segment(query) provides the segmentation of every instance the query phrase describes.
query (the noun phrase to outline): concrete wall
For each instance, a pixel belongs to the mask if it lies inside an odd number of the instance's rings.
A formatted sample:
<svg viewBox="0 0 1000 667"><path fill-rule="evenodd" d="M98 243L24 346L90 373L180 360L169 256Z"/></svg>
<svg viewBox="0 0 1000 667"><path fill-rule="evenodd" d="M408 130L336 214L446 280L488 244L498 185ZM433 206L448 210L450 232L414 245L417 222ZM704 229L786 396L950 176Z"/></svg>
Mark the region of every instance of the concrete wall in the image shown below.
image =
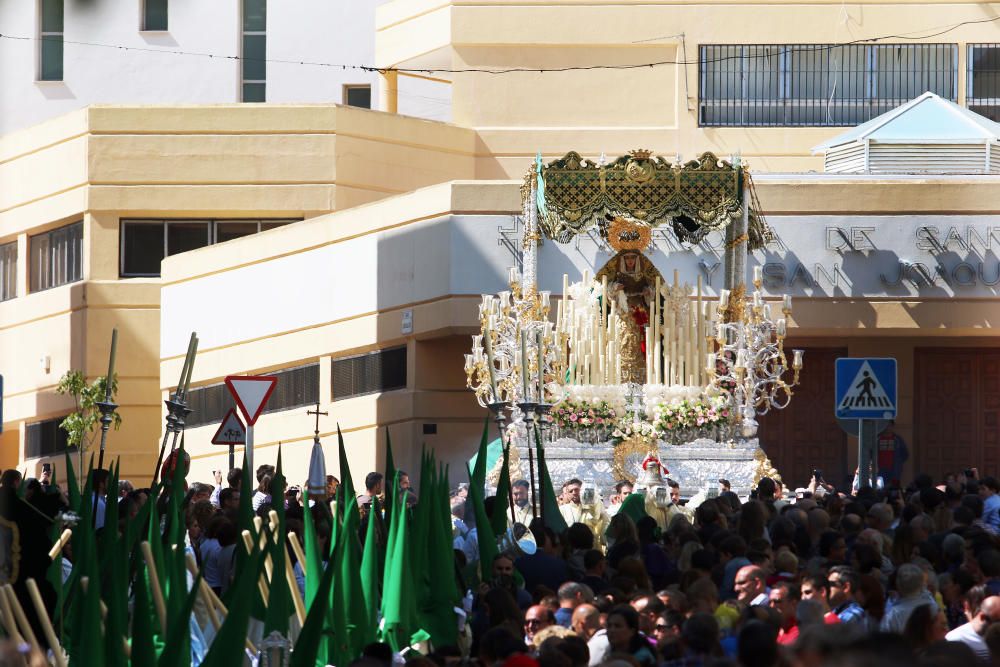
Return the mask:
<svg viewBox="0 0 1000 667"><path fill-rule="evenodd" d="M937 27L983 20L983 6L950 0L942 3L866 0L848 5L815 1L677 3L666 0L603 3L586 0L418 0L392 0L377 8L376 58L380 66L489 70L610 66L663 63L654 67L506 73L462 72L448 75L452 80L453 121L479 130L483 151L480 170L487 178L520 177L537 150L550 160L572 149L588 157L623 154L639 146L664 155L681 154L688 158L707 149L725 156L739 151L756 171L785 172L822 170L822 158L811 156L809 148L837 134L841 129L817 127L698 127L699 46L705 44L824 44L862 40L888 35L930 34ZM996 42L993 23L968 24L928 39L887 39L878 43L957 43L959 56L955 74L960 104L965 100L966 43Z"/></svg>
<svg viewBox="0 0 1000 667"><path fill-rule="evenodd" d="M59 379L68 369L81 369L90 378L105 374L111 329L119 328L118 376L123 427L109 437L111 455L124 455L122 474L140 482L150 475L163 423L160 406L160 278L119 278L120 224L121 218L308 218L446 180L473 177L474 133L453 126L366 110L325 105L310 106L273 104L188 107L91 107L0 138L0 243L18 242L18 296L0 304L0 372L5 376L3 455L13 464L40 466L41 460L24 461L24 425L65 415L74 407L70 398L53 393ZM37 293L28 293L30 236L76 221L84 221L82 281ZM228 262L239 261L239 248L226 243L217 247ZM184 345L190 329L176 333ZM172 320L163 325L174 332Z"/></svg>

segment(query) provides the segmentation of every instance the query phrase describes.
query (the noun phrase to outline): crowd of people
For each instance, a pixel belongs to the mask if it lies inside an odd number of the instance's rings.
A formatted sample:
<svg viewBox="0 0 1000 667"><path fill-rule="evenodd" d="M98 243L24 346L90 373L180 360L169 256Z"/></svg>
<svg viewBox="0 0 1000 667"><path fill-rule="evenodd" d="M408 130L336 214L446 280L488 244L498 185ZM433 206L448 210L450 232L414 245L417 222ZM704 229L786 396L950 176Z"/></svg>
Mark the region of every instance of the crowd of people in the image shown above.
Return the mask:
<svg viewBox="0 0 1000 667"><path fill-rule="evenodd" d="M534 554L507 547L488 563L479 563L475 517L467 483L453 489L451 501L456 579L465 595L464 629L458 646L434 646L428 656L408 658L442 666L471 661L487 667L653 667L818 667L822 665L921 665L947 667L1000 662L1000 481L969 471L936 480L921 474L908 486L838 490L816 477L800 493L786 494L778 481L764 477L744 502L721 479L717 492L684 505L678 484L670 482L667 504L658 515L627 480L615 485L607 506L582 497L580 480L567 480L559 497L563 531L537 516L529 483L519 479L512 484L510 521L528 525ZM305 512L312 512L322 554L330 537L329 510L321 505L335 500L338 480L328 475L325 499L314 493L306 503L300 487L290 485L281 500L270 496L274 467L262 464L256 471L256 489L241 489L241 470L215 474L214 483L190 483L183 502L188 541L209 586L221 596L231 584L236 545L240 493L251 493L253 510L265 519L277 501L285 504L288 530L302 537ZM122 529L148 499L148 492L121 480L116 498L101 470L94 472L100 531L108 502L117 502ZM23 481L15 470L0 477L0 493L21 492L30 505L58 501L60 490L45 477ZM356 499L363 518L359 538L385 536L366 528L385 505L385 479L375 471L366 476L363 491ZM385 645L370 645L356 662L359 667L383 667L394 658ZM419 502L419 493L401 471L398 487L410 507ZM73 545L67 545L63 567L68 575ZM506 505L486 498L488 514ZM304 590L302 564L295 563L295 572Z"/></svg>
<svg viewBox="0 0 1000 667"><path fill-rule="evenodd" d="M680 505L676 485L671 484L671 508L666 518L617 511L634 491L630 482L619 482L605 511L610 520L603 534L594 534L600 520L572 523L560 534L535 519L529 524L538 548L534 555L501 554L483 571L488 573L471 601L472 654L485 665L529 665L530 659L545 667L582 667L586 665L693 667L704 665L755 667L855 664L956 666L1000 662L1000 482L969 471L936 481L922 474L904 489L898 484L840 492L817 476L797 494L785 497L778 482L765 477L744 503L721 480L717 496L703 499L693 508ZM468 524L459 487L452 502L458 560L475 558L475 531ZM562 517L581 516L579 480L568 480L560 497ZM523 516L524 494L514 500Z"/></svg>

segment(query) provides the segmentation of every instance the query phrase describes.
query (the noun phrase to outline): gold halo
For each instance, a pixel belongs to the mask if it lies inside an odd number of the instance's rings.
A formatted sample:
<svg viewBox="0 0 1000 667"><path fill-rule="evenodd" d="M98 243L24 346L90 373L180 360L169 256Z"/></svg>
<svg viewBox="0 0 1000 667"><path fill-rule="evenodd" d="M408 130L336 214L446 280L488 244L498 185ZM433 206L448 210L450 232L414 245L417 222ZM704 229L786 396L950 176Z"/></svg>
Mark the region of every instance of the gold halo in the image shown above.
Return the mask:
<svg viewBox="0 0 1000 667"><path fill-rule="evenodd" d="M652 228L648 224L635 220L630 220L620 216L616 216L607 227L606 235L609 245L617 252L628 250L643 252L651 243L651 234Z"/></svg>

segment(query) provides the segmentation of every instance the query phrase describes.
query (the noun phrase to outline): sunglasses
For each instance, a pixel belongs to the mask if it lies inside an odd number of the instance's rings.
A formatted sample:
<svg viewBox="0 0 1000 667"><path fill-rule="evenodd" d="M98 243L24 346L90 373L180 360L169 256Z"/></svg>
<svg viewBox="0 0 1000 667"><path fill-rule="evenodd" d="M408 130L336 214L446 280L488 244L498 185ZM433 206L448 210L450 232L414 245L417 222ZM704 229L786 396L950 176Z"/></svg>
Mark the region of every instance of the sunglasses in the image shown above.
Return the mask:
<svg viewBox="0 0 1000 667"><path fill-rule="evenodd" d="M661 624L657 624L654 629L658 632L665 632L671 629L671 626Z"/></svg>

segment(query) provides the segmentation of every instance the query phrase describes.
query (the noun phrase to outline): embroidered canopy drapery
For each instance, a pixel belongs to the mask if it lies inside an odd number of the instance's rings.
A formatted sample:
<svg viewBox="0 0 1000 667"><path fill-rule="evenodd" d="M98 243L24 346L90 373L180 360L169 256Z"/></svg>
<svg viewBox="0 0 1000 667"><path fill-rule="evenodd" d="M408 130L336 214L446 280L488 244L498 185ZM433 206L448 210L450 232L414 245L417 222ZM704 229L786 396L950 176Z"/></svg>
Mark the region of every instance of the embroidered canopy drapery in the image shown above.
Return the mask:
<svg viewBox="0 0 1000 667"><path fill-rule="evenodd" d="M660 156L652 157L649 151L637 150L608 164L596 163L573 152L546 165L536 162L537 200L540 227L548 238L563 243L595 227L602 231L610 218L628 217L644 222L652 227L670 226L681 241L694 244L699 242L711 231L724 229L733 221L742 218L744 184L750 184L748 171L707 152L683 165L673 164ZM750 250L761 248L770 239L770 232L757 207L750 205L748 234Z"/></svg>

